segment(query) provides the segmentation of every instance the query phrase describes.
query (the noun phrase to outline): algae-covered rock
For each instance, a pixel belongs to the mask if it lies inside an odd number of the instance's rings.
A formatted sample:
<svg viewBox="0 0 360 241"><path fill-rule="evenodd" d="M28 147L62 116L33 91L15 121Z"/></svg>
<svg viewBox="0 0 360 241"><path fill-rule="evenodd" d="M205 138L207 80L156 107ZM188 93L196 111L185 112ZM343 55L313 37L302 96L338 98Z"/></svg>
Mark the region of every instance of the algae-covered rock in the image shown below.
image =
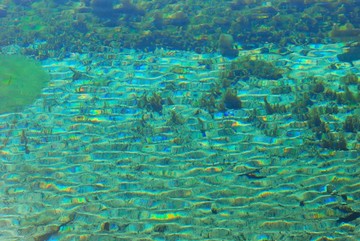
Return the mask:
<svg viewBox="0 0 360 241"><path fill-rule="evenodd" d="M234 58L238 56L238 50L234 48L234 40L231 34L221 34L218 42L220 52L223 56L231 58Z"/></svg>
<svg viewBox="0 0 360 241"><path fill-rule="evenodd" d="M0 5L0 18L6 17L7 13L7 11L5 7L6 6Z"/></svg>
<svg viewBox="0 0 360 241"><path fill-rule="evenodd" d="M337 55L338 60L344 62L350 62L348 63L353 64L352 62L360 59L360 46L351 46L347 51L347 52L340 54Z"/></svg>
<svg viewBox="0 0 360 241"><path fill-rule="evenodd" d="M41 91L47 84L50 78L49 74L44 70L38 62L19 55L0 55L0 113L20 111L25 106L31 104L40 95Z"/></svg>
<svg viewBox="0 0 360 241"><path fill-rule="evenodd" d="M235 80L242 79L248 79L251 75L260 79L271 79L276 80L282 78L282 75L285 71L279 68L278 68L270 62L259 59L255 56L243 56L232 61L231 64L230 70L227 70L221 75L226 78Z"/></svg>

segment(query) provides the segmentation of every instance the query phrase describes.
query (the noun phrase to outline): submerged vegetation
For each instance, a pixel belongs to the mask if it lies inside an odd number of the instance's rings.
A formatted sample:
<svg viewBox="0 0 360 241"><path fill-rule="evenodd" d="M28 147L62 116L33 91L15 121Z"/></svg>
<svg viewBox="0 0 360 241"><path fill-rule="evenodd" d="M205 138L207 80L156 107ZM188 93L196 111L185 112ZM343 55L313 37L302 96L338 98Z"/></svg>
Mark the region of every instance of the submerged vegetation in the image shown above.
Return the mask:
<svg viewBox="0 0 360 241"><path fill-rule="evenodd" d="M324 135L320 143L322 147L335 150L344 150L342 151L348 150L347 146L347 142L345 138L342 134L339 134L337 135L333 133L329 133L329 134Z"/></svg>
<svg viewBox="0 0 360 241"><path fill-rule="evenodd" d="M0 113L21 111L26 105L32 104L40 94L42 89L46 86L50 78L49 74L45 71L39 63L20 55L14 55L10 56L6 55L0 55Z"/></svg>
<svg viewBox="0 0 360 241"><path fill-rule="evenodd" d="M257 56L245 56L235 60L231 62L231 69L229 73L228 72L228 77L239 78L246 79L252 77L256 77L260 79L274 79L276 80L281 78L283 73L282 69L276 67L271 63L257 58Z"/></svg>
<svg viewBox="0 0 360 241"><path fill-rule="evenodd" d="M227 88L225 92L223 97L222 100L221 106L226 108L227 109L239 109L243 106L242 105L240 98L237 95L236 90L231 89Z"/></svg>
<svg viewBox="0 0 360 241"><path fill-rule="evenodd" d="M271 105L267 100L267 97L264 97L264 107L267 114L270 115L276 113L285 113L287 112L286 107L285 105L275 104Z"/></svg>
<svg viewBox="0 0 360 241"><path fill-rule="evenodd" d="M158 112L160 114L162 113L164 101L158 92L154 92L150 95L145 94L139 98L137 102L139 108L144 108L148 111Z"/></svg>
<svg viewBox="0 0 360 241"><path fill-rule="evenodd" d="M20 46L23 53L40 59L53 58L62 59L73 53L82 53L94 51L105 52L109 49L117 49L132 48L137 50L150 51L163 48L167 49L190 50L200 53L220 53L225 59L217 79L210 83L208 88L192 100L192 105L205 111L213 117L218 112L227 114L234 110L246 112L249 116L246 122L256 125L261 129L269 127L264 119L281 115L288 115L296 121L306 123L318 145L329 149L344 150L349 146L342 144L349 134L359 132L359 114L357 110L360 102L360 83L358 75L350 72L336 79L340 86L332 86L330 80L320 77L308 77L295 88L291 83L284 81L287 77L287 68L281 68L274 62L261 56L273 53L271 49L261 46L265 43L271 43L275 47L277 55L288 55L287 46L292 44L299 45L310 43L324 43L349 40L348 51L338 55L338 59L352 65L359 57L359 49L360 17L357 13L358 5L356 1L327 1L323 3L312 1L290 1L282 0L270 1L266 4L257 0L212 1L210 5L208 1L153 1L131 0L120 1L92 0L73 1L69 0L9 1L0 10L0 23L2 27L0 34L0 44L4 46L15 44ZM174 111L168 111L167 106L177 104L169 93L178 87L174 82L164 91L150 91L137 98L137 106L148 112L169 116L168 123L179 125L184 122L183 117ZM241 91L248 85L266 88L268 80L278 83L257 96L258 103L249 103ZM282 134L281 126L276 125L263 132L270 137ZM186 68L175 66L170 73L178 76L187 74L190 70ZM73 82L86 76L75 69L71 69ZM1 84L6 86L12 81L12 77L4 77ZM280 102L281 95L288 95L294 98ZM202 63L205 68L211 70L212 61ZM54 9L60 13L61 18L54 18ZM239 50L249 50L249 54L243 55ZM280 98L273 98L268 95L276 95ZM338 68L331 64L328 68ZM337 133L344 133L341 137Z"/></svg>
<svg viewBox="0 0 360 241"><path fill-rule="evenodd" d="M280 125L265 121L269 119L275 119L279 116L291 116L294 120L307 126L312 134L312 144L327 149L342 151L354 148L358 149L357 145L349 144L349 140L355 141L356 136L348 133L358 133L360 126L358 108L360 104L359 79L356 74L351 73L338 77L320 77L308 76L301 80L295 80L299 82L295 87L284 83L288 77L287 70L279 68L270 63L260 59L255 55L248 55L230 59L219 72L219 78L213 83L213 87L208 91L204 91L196 102L196 106L208 111L213 117L216 112L222 112L226 117L230 110L245 110L249 116L245 121L261 130L264 135L271 137L279 137L285 134L284 128ZM262 88L267 85L267 81L279 82L267 92L272 94L270 101L267 95L256 97L260 103L248 103L246 95L240 94L244 85L257 85ZM295 97L291 102L278 102L283 94ZM340 85L333 85L334 81ZM249 109L249 105L256 108ZM293 135L290 131L289 136Z"/></svg>
<svg viewBox="0 0 360 241"><path fill-rule="evenodd" d="M11 234L24 240L168 240L285 240L289 229L294 240L345 240L347 236L357 238L360 210L351 210L359 206L358 163L360 148L360 74L354 45L338 58L348 62L340 64L336 56L344 45L329 44L323 45L315 44L333 39L357 36L360 7L347 0L249 0L189 1L157 0L4 0L5 4L0 6L0 20L9 24L1 24L0 39L3 52L19 51L41 60L54 78L32 107L23 112L1 115L0 132L1 183L3 192L2 239ZM49 79L34 62L27 62L23 56L14 58L0 55L0 113L18 110L21 98L32 92L30 104ZM354 9L351 16L340 8ZM331 26L337 21L348 28Z"/></svg>
<svg viewBox="0 0 360 241"><path fill-rule="evenodd" d="M343 127L344 131L349 132L358 133L356 132L360 131L360 117L356 115L351 115L346 117Z"/></svg>
<svg viewBox="0 0 360 241"><path fill-rule="evenodd" d="M82 51L87 48L92 49L105 46L121 48L132 48L144 50L153 50L160 47L171 49L190 50L202 53L220 51L225 57L237 57L238 49L233 43L241 43L243 48L248 49L256 47L269 42L282 46L293 44L322 43L330 37L333 41L359 40L360 26L360 17L357 13L358 5L356 1L326 1L326 4L314 1L292 1L282 0L270 1L265 4L261 1L244 1L240 0L226 1L187 1L183 2L166 0L160 1L125 0L126 1L88 0L77 1L67 0L41 0L37 1L21 0L12 1L6 0L4 5L0 9L0 26L4 26L0 32L0 45L17 44L26 47L33 54L45 58L49 56L60 56L72 51ZM351 46L350 51L338 57L350 62L358 57L359 52L357 47ZM32 48L34 39L38 40L46 47ZM62 18L55 18L55 14ZM54 13L54 9L60 12Z"/></svg>

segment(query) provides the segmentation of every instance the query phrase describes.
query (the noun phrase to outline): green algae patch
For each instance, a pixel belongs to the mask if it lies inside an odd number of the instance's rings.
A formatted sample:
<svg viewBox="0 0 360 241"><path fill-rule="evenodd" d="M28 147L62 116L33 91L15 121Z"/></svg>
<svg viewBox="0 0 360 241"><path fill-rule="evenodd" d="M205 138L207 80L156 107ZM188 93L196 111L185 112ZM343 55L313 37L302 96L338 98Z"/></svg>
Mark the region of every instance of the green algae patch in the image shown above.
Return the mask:
<svg viewBox="0 0 360 241"><path fill-rule="evenodd" d="M29 59L24 56L18 55L0 55L0 113L13 112L20 111L26 106L33 103L37 97L41 94L41 90L46 86L50 79L50 75L44 70L40 64L34 60Z"/></svg>

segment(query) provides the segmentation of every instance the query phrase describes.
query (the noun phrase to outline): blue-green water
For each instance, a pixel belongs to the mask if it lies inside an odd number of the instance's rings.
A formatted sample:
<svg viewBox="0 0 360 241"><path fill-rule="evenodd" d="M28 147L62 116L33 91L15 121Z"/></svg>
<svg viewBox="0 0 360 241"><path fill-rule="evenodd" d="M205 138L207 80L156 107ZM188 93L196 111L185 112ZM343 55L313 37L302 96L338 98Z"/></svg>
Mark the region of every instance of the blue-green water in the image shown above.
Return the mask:
<svg viewBox="0 0 360 241"><path fill-rule="evenodd" d="M6 109L11 99L21 100L35 85L19 90L15 99L7 90L20 82L19 86L34 82L34 72L25 67L21 78L12 78L19 73L7 67L1 74L0 157L0 240L59 240L358 240L359 204L358 178L359 168L359 93L358 26L355 3L284 1L265 2L257 1L181 2L113 1L6 1L0 9L2 36L1 51L4 56L17 54L39 62L42 69L50 75L50 80L30 104L17 102L13 112ZM295 21L292 34L284 35L289 28L287 21ZM240 22L244 28L236 28Z"/></svg>

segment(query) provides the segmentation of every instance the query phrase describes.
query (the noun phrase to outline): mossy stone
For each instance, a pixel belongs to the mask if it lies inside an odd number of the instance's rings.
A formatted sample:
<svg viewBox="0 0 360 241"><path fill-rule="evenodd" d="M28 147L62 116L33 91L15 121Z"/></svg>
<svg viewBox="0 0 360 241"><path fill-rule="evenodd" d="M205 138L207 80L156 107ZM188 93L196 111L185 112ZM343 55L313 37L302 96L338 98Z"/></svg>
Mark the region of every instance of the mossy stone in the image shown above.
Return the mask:
<svg viewBox="0 0 360 241"><path fill-rule="evenodd" d="M241 109L242 107L242 103L239 97L237 96L236 91L237 90L227 89L225 93L223 98L223 102L224 106L228 109Z"/></svg>
<svg viewBox="0 0 360 241"><path fill-rule="evenodd" d="M29 59L24 56L18 55L0 55L0 113L21 111L26 106L32 104L41 93L41 91L47 84L50 79L50 75L44 70L40 64L34 60Z"/></svg>
<svg viewBox="0 0 360 241"><path fill-rule="evenodd" d="M221 34L218 41L220 53L224 56L230 58L234 58L238 56L238 51L235 47L234 49L234 40L231 34Z"/></svg>

